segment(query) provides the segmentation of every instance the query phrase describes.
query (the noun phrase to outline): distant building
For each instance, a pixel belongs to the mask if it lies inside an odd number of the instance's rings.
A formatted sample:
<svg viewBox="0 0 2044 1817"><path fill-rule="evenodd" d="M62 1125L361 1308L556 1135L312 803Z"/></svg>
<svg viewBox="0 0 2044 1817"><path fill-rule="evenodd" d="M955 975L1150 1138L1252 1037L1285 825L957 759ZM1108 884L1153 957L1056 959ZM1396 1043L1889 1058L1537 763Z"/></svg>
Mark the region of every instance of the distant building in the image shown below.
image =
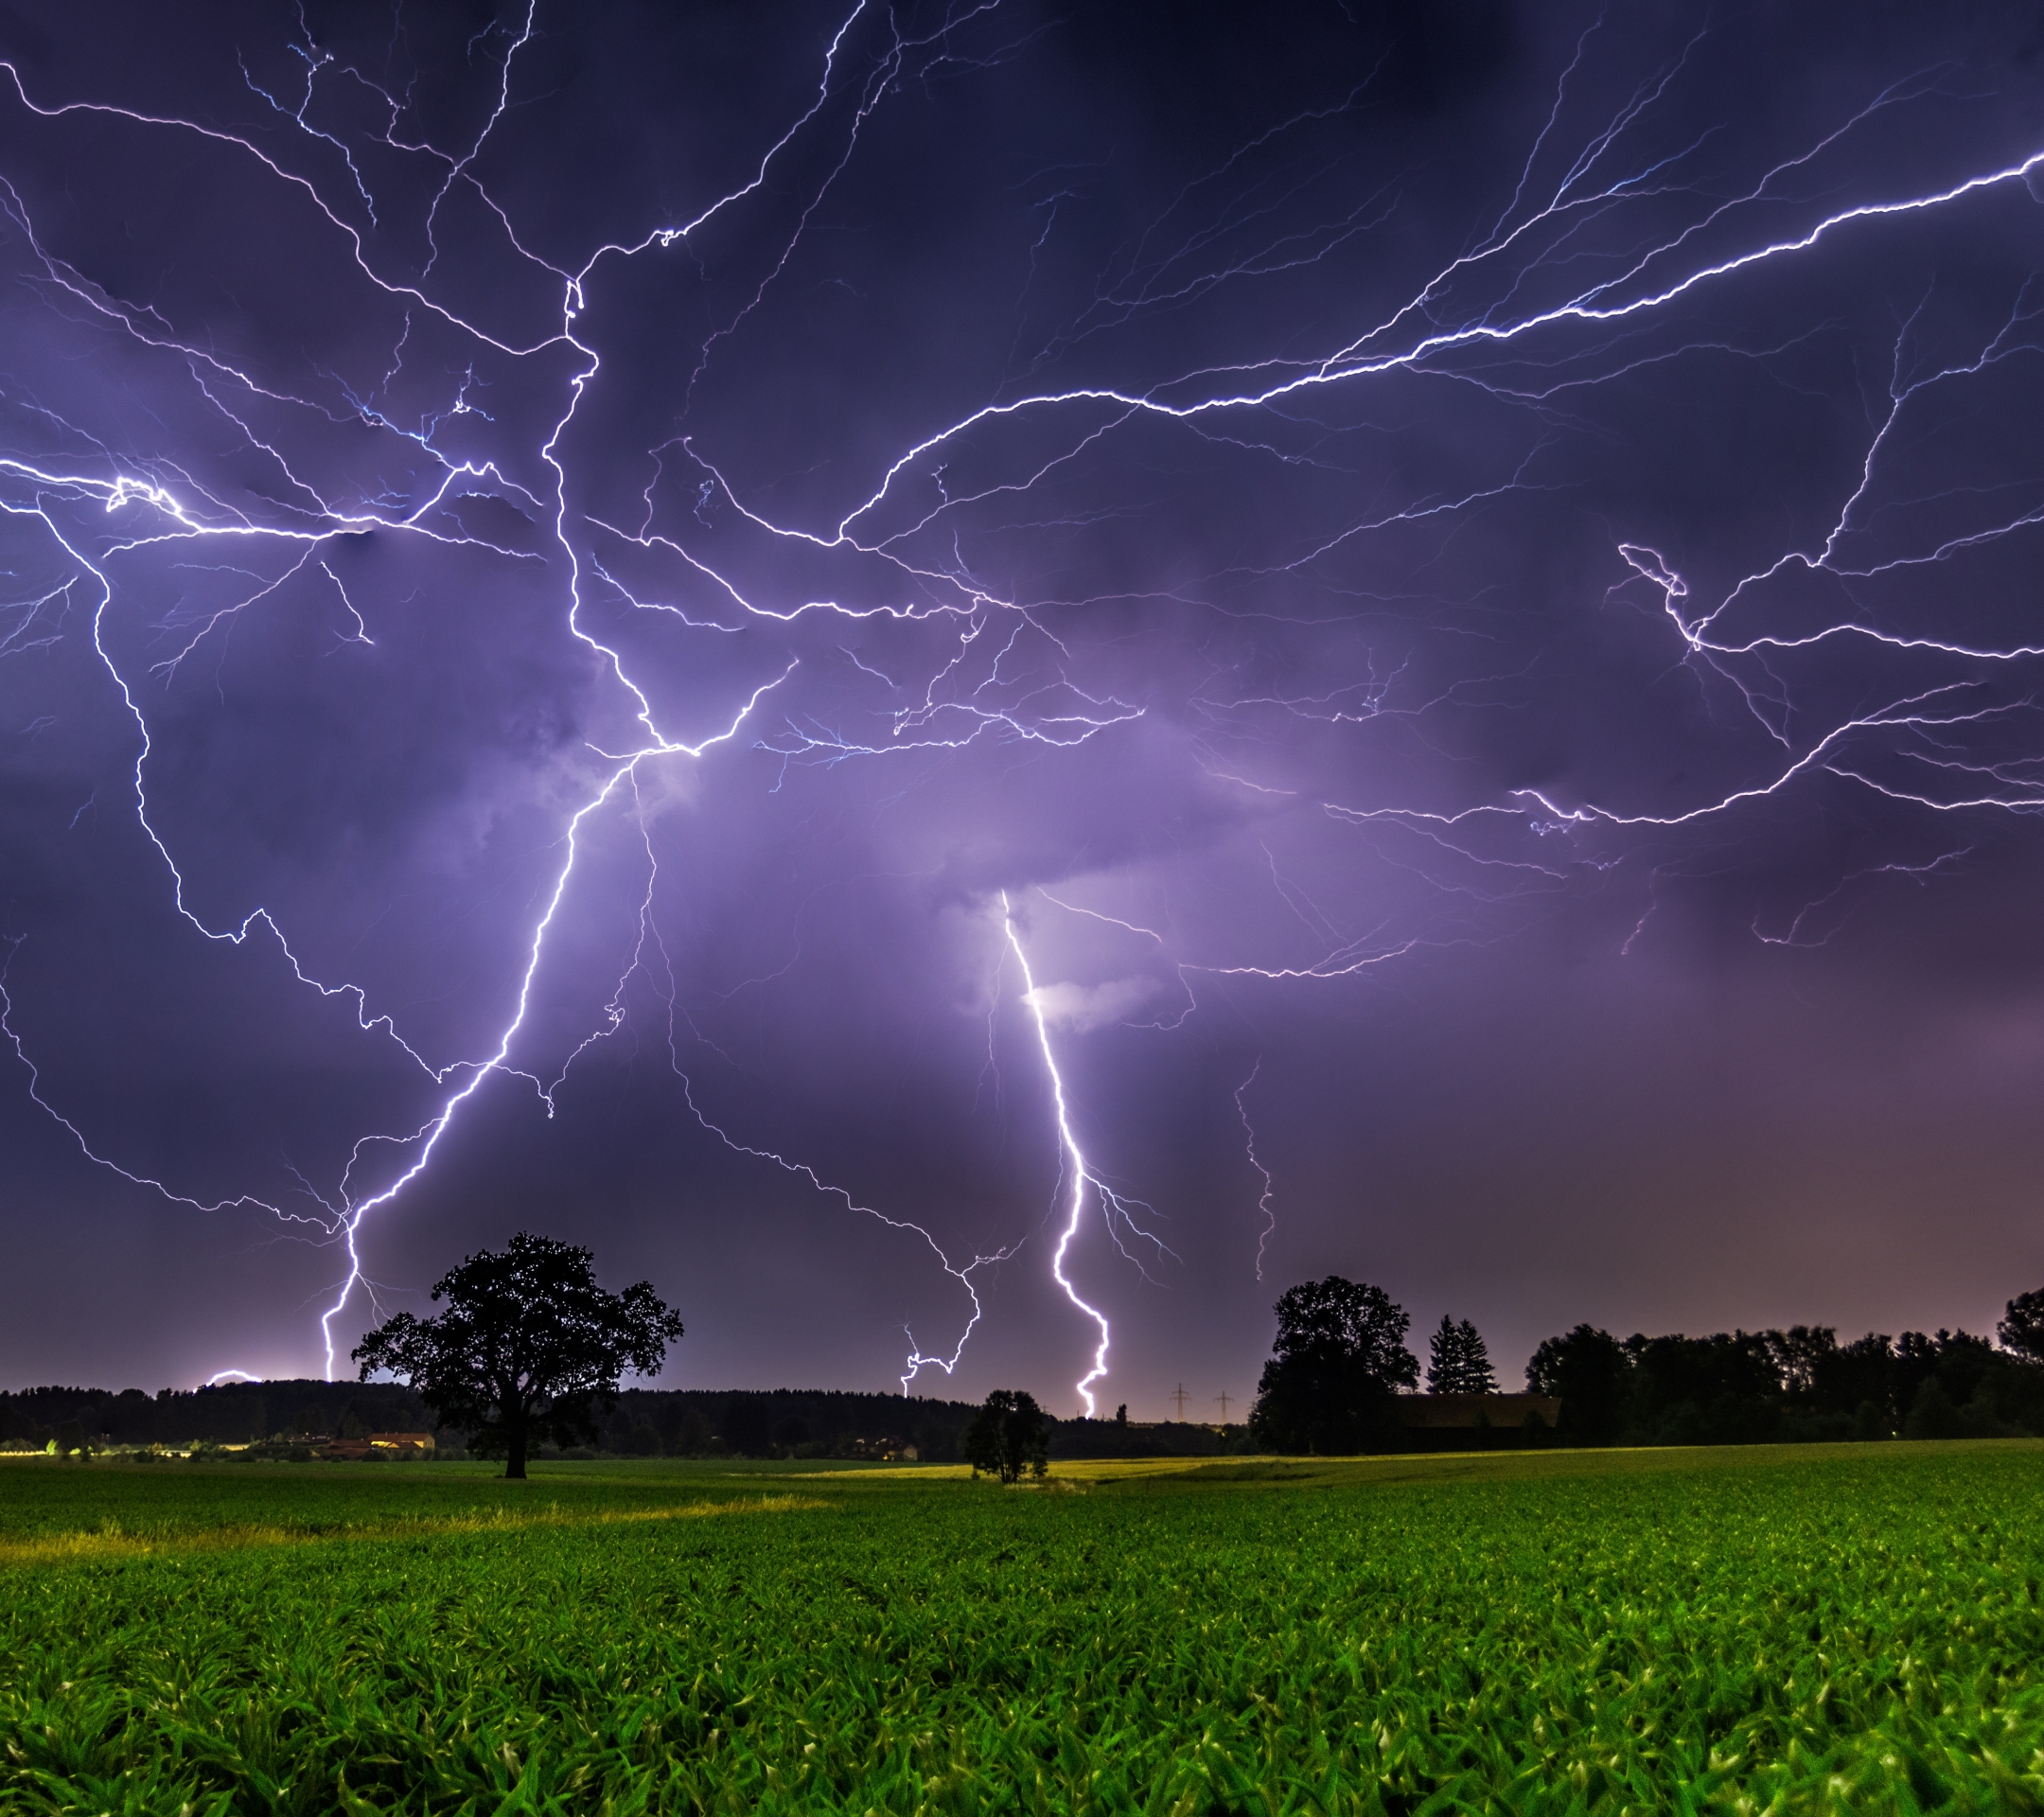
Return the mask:
<svg viewBox="0 0 2044 1817"><path fill-rule="evenodd" d="M391 1457L430 1455L435 1449L435 1439L432 1433L412 1432L408 1433L375 1433L361 1438L343 1438L328 1440L322 1444L317 1454L323 1460L360 1461L375 1456Z"/></svg>
<svg viewBox="0 0 2044 1817"><path fill-rule="evenodd" d="M871 1438L855 1437L840 1442L837 1455L841 1457L887 1462L919 1460L918 1447L912 1442L892 1437Z"/></svg>
<svg viewBox="0 0 2044 1817"><path fill-rule="evenodd" d="M1414 1449L1451 1450L1516 1446L1554 1432L1562 1403L1558 1398L1530 1394L1418 1394L1396 1396L1396 1405Z"/></svg>
<svg viewBox="0 0 2044 1817"><path fill-rule="evenodd" d="M429 1432L397 1432L394 1433L372 1433L367 1440L371 1446L380 1450L389 1450L400 1455L425 1455L432 1453L436 1447L434 1435Z"/></svg>

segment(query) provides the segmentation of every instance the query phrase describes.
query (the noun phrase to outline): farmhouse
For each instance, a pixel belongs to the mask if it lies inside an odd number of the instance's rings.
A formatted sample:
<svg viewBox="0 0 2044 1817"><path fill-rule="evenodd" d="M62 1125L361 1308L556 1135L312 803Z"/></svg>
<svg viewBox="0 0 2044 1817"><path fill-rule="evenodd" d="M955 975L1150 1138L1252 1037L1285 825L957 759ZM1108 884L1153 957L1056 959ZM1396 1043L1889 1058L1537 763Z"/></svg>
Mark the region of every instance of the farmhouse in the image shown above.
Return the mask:
<svg viewBox="0 0 2044 1817"><path fill-rule="evenodd" d="M1561 1404L1558 1398L1529 1394L1414 1394L1396 1397L1399 1414L1414 1450L1457 1450L1480 1446L1511 1447L1537 1440L1555 1429Z"/></svg>

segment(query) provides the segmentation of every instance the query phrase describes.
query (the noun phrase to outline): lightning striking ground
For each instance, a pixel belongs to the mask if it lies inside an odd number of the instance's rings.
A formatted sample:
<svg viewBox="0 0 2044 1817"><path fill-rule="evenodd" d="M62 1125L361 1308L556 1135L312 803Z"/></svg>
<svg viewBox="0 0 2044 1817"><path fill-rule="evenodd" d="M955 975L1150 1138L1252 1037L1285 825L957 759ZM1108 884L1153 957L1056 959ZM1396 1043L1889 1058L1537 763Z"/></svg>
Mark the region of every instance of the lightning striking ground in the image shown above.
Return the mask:
<svg viewBox="0 0 2044 1817"><path fill-rule="evenodd" d="M1000 899L1004 933L1023 978L1025 1001L1030 1005L1050 1089L1061 1156L1060 1189L1068 1193L1065 1216L1051 1256L1051 1275L1066 1297L1096 1328L1098 1336L1089 1369L1073 1385L1088 1419L1097 1411L1091 1384L1105 1377L1112 1332L1106 1314L1082 1297L1065 1270L1070 1246L1079 1232L1089 1191L1103 1192L1088 1166L1072 1129L1063 1082L1050 1039L1048 1026L1005 891Z"/></svg>

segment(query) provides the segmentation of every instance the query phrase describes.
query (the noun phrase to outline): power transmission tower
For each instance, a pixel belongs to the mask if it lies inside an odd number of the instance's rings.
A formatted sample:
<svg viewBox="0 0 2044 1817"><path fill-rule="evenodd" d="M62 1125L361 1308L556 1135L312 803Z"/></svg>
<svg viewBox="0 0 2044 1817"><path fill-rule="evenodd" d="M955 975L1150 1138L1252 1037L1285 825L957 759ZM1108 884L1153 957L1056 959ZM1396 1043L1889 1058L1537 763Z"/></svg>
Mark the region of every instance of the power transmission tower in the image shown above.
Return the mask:
<svg viewBox="0 0 2044 1817"><path fill-rule="evenodd" d="M1224 1390L1216 1399L1220 1403L1222 1415L1222 1422L1224 1426L1227 1423L1227 1409L1231 1397Z"/></svg>
<svg viewBox="0 0 2044 1817"><path fill-rule="evenodd" d="M1177 1386L1167 1398L1172 1399L1176 1404L1179 1422L1183 1422L1184 1405L1189 1394L1181 1383Z"/></svg>

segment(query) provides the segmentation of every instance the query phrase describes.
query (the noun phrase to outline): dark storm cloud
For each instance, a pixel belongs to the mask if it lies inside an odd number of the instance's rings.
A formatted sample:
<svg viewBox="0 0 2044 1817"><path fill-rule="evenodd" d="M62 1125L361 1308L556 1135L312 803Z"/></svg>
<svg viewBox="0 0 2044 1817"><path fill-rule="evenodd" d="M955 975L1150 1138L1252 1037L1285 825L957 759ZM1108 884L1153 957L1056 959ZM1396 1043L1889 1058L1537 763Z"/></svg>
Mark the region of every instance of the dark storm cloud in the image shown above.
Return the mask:
<svg viewBox="0 0 2044 1817"><path fill-rule="evenodd" d="M104 1379L307 1368L359 1247L337 1340L520 1223L581 1236L610 1271L654 1273L690 1319L688 1380L886 1384L911 1347L949 1358L981 1305L955 1385L1023 1381L1064 1407L1094 1337L1048 1273L1070 1194L1034 1013L1043 1013L1085 1162L1135 1221L1089 1189L1067 1272L1116 1327L1107 1402L1250 1386L1278 1288L1329 1268L1382 1280L1423 1315L1473 1314L1506 1353L1566 1323L1980 1322L2044 1264L2035 1226L2037 635L2030 578L2044 492L2044 214L2017 168L2044 148L2035 34L2019 12L1331 8L414 9L242 8L138 12L118 36L32 8L0 17L4 294L0 762L13 1083L0 1106L9 1241L24 1268L110 1316L13 1311L0 1375Z"/></svg>

